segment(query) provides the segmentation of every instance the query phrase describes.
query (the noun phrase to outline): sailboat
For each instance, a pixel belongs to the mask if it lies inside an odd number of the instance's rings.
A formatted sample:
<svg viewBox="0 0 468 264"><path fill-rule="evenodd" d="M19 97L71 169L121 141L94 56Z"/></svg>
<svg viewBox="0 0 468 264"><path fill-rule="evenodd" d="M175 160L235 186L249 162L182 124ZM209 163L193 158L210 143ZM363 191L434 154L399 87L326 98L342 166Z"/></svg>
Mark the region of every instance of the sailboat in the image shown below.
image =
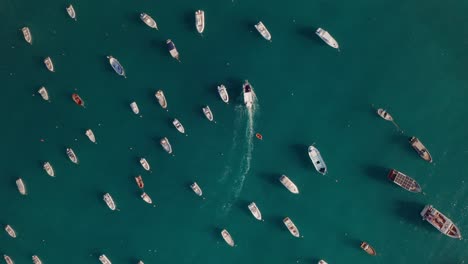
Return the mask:
<svg viewBox="0 0 468 264"><path fill-rule="evenodd" d="M152 204L152 200L148 194L144 192L143 192L141 196L141 197L146 203L151 204Z"/></svg>
<svg viewBox="0 0 468 264"><path fill-rule="evenodd" d="M112 264L111 262L106 255L103 254L99 256L99 260L100 260L102 264Z"/></svg>
<svg viewBox="0 0 468 264"><path fill-rule="evenodd" d="M43 85L38 91L38 92L44 100L49 101L49 96L47 91L45 87Z"/></svg>
<svg viewBox="0 0 468 264"><path fill-rule="evenodd" d="M85 103L84 102L78 94L74 93L73 95L72 93L72 99L76 104L80 106L85 107Z"/></svg>
<svg viewBox="0 0 468 264"><path fill-rule="evenodd" d="M47 174L52 177L56 177L55 176L54 170L52 166L49 162L45 162L43 165L43 167Z"/></svg>
<svg viewBox="0 0 468 264"><path fill-rule="evenodd" d="M44 63L47 69L51 72L55 72L53 63L50 57L46 57L44 60Z"/></svg>
<svg viewBox="0 0 468 264"><path fill-rule="evenodd" d="M183 126L178 119L174 119L173 122L174 127L181 133L184 134L185 132L185 130Z"/></svg>
<svg viewBox="0 0 468 264"><path fill-rule="evenodd" d="M293 236L297 237L301 236L300 235L299 231L295 225L289 217L287 217L283 219L283 222Z"/></svg>
<svg viewBox="0 0 468 264"><path fill-rule="evenodd" d="M140 15L140 19L149 27L158 30L157 24L153 18L147 14L145 13L141 13Z"/></svg>
<svg viewBox="0 0 468 264"><path fill-rule="evenodd" d="M377 111L377 114L382 118L385 120L392 122L398 129L399 130L401 130L394 120L392 116L385 110L381 108L380 107Z"/></svg>
<svg viewBox="0 0 468 264"><path fill-rule="evenodd" d="M170 143L168 139L166 138L168 137L165 137L160 140L160 143L163 148L167 153L172 154L172 148Z"/></svg>
<svg viewBox="0 0 468 264"><path fill-rule="evenodd" d="M76 13L73 6L70 4L66 9L67 12L70 17L71 18L75 20L76 22L77 18L76 17Z"/></svg>
<svg viewBox="0 0 468 264"><path fill-rule="evenodd" d="M8 257L10 256L4 254L4 256L3 254L6 263L9 264L14 264L14 261L10 258L12 257Z"/></svg>
<svg viewBox="0 0 468 264"><path fill-rule="evenodd" d="M78 159L75 153L74 152L71 148L67 148L66 151L66 153L69 158L73 163L78 164Z"/></svg>
<svg viewBox="0 0 468 264"><path fill-rule="evenodd" d="M319 28L316 30L316 34L327 44L332 47L336 49L339 49L339 45L337 41L325 30L321 28Z"/></svg>
<svg viewBox="0 0 468 264"><path fill-rule="evenodd" d="M108 59L110 64L114 70L118 75L123 76L126 78L125 70L118 60L111 56L107 56Z"/></svg>
<svg viewBox="0 0 468 264"><path fill-rule="evenodd" d="M168 50L169 50L171 56L180 62L179 55L179 54L176 48L174 43L173 43L171 39L168 39L166 42Z"/></svg>
<svg viewBox="0 0 468 264"><path fill-rule="evenodd" d="M109 193L105 193L107 194L104 194L103 199L107 205L111 210L115 210L116 208L115 202L114 201L112 197Z"/></svg>
<svg viewBox="0 0 468 264"><path fill-rule="evenodd" d="M141 175L137 175L139 176L135 177L136 182L139 188L142 189L144 188L144 183Z"/></svg>
<svg viewBox="0 0 468 264"><path fill-rule="evenodd" d="M139 114L139 110L140 111L136 102L132 102L130 105L131 108L134 114Z"/></svg>
<svg viewBox="0 0 468 264"><path fill-rule="evenodd" d="M291 193L298 194L299 192L298 188L297 187L286 175L282 175L279 180Z"/></svg>
<svg viewBox="0 0 468 264"><path fill-rule="evenodd" d="M32 258L33 264L42 264L42 262L38 256L37 255L33 255Z"/></svg>
<svg viewBox="0 0 468 264"><path fill-rule="evenodd" d="M158 102L163 109L166 109L167 107L167 101L163 91L162 90L158 90L155 94L156 99L157 97Z"/></svg>
<svg viewBox="0 0 468 264"><path fill-rule="evenodd" d="M195 182L191 184L190 187L194 192L196 194L199 196L202 196L203 195L202 190L196 182Z"/></svg>
<svg viewBox="0 0 468 264"><path fill-rule="evenodd" d="M270 33L264 24L260 21L255 26L255 27L260 34L267 40L271 42L271 35Z"/></svg>
<svg viewBox="0 0 468 264"><path fill-rule="evenodd" d="M141 158L140 161L140 163L144 169L148 171L150 170L150 166L146 159L145 158Z"/></svg>
<svg viewBox="0 0 468 264"><path fill-rule="evenodd" d="M204 30L205 24L205 19L204 12L203 10L199 10L195 12L195 22L198 33L202 34Z"/></svg>
<svg viewBox="0 0 468 264"><path fill-rule="evenodd" d="M24 181L20 178L19 177L16 181L16 184L19 192L23 195L27 195L26 187L25 186Z"/></svg>
<svg viewBox="0 0 468 264"><path fill-rule="evenodd" d="M309 146L308 151L309 156L316 170L323 175L325 175L327 172L327 167L318 149L313 146Z"/></svg>
<svg viewBox="0 0 468 264"><path fill-rule="evenodd" d="M16 238L16 233L14 229L9 225L6 225L5 227L5 231L7 232L10 237L15 238Z"/></svg>
<svg viewBox="0 0 468 264"><path fill-rule="evenodd" d="M90 129L86 130L86 133L85 133L87 137L88 137L91 142L96 143L96 141L95 136L92 130Z"/></svg>
<svg viewBox="0 0 468 264"><path fill-rule="evenodd" d="M223 229L221 232L221 234L223 238L228 245L232 247L234 247L234 241L229 233L226 229Z"/></svg>
<svg viewBox="0 0 468 264"><path fill-rule="evenodd" d="M256 219L261 221L262 220L262 216L260 211L256 204L254 203L256 202L253 202L248 205L248 207L249 209L252 214Z"/></svg>
<svg viewBox="0 0 468 264"><path fill-rule="evenodd" d="M24 27L21 29L25 40L26 40L27 43L32 44L32 36L29 28L28 27Z"/></svg>
<svg viewBox="0 0 468 264"><path fill-rule="evenodd" d="M229 103L229 96L226 88L222 83L219 87L218 85L217 88L219 95L221 98L223 102L228 103Z"/></svg>
<svg viewBox="0 0 468 264"><path fill-rule="evenodd" d="M210 108L208 107L210 106L205 106L207 107L203 107L202 109L205 116L209 121L213 121L213 113L212 113Z"/></svg>

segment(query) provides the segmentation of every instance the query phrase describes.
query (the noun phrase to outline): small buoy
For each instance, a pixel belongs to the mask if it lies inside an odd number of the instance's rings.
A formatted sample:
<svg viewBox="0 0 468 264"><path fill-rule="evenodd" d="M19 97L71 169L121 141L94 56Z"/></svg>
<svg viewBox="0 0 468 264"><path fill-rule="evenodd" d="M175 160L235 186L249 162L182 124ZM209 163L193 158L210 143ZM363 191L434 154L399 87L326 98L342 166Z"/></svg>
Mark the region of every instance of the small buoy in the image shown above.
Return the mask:
<svg viewBox="0 0 468 264"><path fill-rule="evenodd" d="M46 141L44 139L40 139L41 143L42 142Z"/></svg>
<svg viewBox="0 0 468 264"><path fill-rule="evenodd" d="M260 140L264 139L263 138L263 137L260 133L256 133L256 137Z"/></svg>

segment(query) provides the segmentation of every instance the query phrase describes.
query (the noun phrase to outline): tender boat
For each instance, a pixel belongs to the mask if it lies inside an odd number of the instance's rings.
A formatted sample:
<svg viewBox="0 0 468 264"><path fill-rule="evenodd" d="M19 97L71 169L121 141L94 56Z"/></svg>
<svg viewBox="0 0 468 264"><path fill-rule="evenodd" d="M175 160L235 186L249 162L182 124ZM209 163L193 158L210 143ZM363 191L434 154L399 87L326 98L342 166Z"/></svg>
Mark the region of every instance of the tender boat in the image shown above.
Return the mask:
<svg viewBox="0 0 468 264"><path fill-rule="evenodd" d="M298 188L297 187L286 175L282 175L279 180L289 191L295 194L298 194L299 192Z"/></svg>
<svg viewBox="0 0 468 264"><path fill-rule="evenodd" d="M256 202L253 202L248 205L248 207L249 209L252 214L256 219L261 221L262 220L262 216L260 211L256 204L254 203Z"/></svg>
<svg viewBox="0 0 468 264"><path fill-rule="evenodd" d="M75 20L76 22L77 18L76 17L76 13L73 6L70 4L66 9L67 12L70 17L71 18Z"/></svg>
<svg viewBox="0 0 468 264"><path fill-rule="evenodd" d="M141 175L137 175L139 176L135 177L136 182L139 188L142 189L144 188L144 183Z"/></svg>
<svg viewBox="0 0 468 264"><path fill-rule="evenodd" d="M256 133L255 135L257 139L262 140L263 138L263 137L260 133Z"/></svg>
<svg viewBox="0 0 468 264"><path fill-rule="evenodd" d="M118 60L111 56L107 56L108 59L110 64L114 70L118 75L126 77L125 71L123 67Z"/></svg>
<svg viewBox="0 0 468 264"><path fill-rule="evenodd" d="M261 21L255 25L255 27L260 34L267 40L271 42L271 35L270 33L264 24Z"/></svg>
<svg viewBox="0 0 468 264"><path fill-rule="evenodd" d="M323 260L319 260L318 264L329 264L327 262Z"/></svg>
<svg viewBox="0 0 468 264"><path fill-rule="evenodd" d="M287 217L283 219L283 222L293 236L297 237L301 236L300 235L299 231L295 225L289 217Z"/></svg>
<svg viewBox="0 0 468 264"><path fill-rule="evenodd" d="M367 253L370 255L375 256L376 254L376 253L375 249L366 242L361 242L361 243L360 247Z"/></svg>
<svg viewBox="0 0 468 264"><path fill-rule="evenodd" d="M7 256L9 255L4 255L5 262L8 264L14 264L14 261L10 258L12 257Z"/></svg>
<svg viewBox="0 0 468 264"><path fill-rule="evenodd" d="M146 159L145 158L141 158L140 161L140 163L144 169L148 171L150 170L150 166Z"/></svg>
<svg viewBox="0 0 468 264"><path fill-rule="evenodd" d="M160 143L163 148L167 153L172 154L172 148L170 143L168 139L166 138L168 137L165 137L160 140Z"/></svg>
<svg viewBox="0 0 468 264"><path fill-rule="evenodd" d="M243 94L244 102L247 107L247 108L251 108L253 104L253 100L252 87L248 80L245 80L245 82L243 85Z"/></svg>
<svg viewBox="0 0 468 264"><path fill-rule="evenodd" d="M413 148L418 154L421 158L431 163L432 162L432 158L429 152L426 148L420 141L419 139L415 137L411 137L409 140L410 143Z"/></svg>
<svg viewBox="0 0 468 264"><path fill-rule="evenodd" d="M29 28L28 27L24 27L21 29L25 40L30 44L32 44L32 36Z"/></svg>
<svg viewBox="0 0 468 264"><path fill-rule="evenodd" d="M15 238L16 238L16 233L14 229L9 225L6 225L5 227L5 231L7 232L10 237Z"/></svg>
<svg viewBox="0 0 468 264"><path fill-rule="evenodd" d="M72 98L75 103L80 106L85 107L85 103L84 102L78 94L74 93L73 95L72 93Z"/></svg>
<svg viewBox="0 0 468 264"><path fill-rule="evenodd" d="M196 182L195 182L191 184L190 187L194 192L196 194L199 196L202 196L203 195L202 190Z"/></svg>
<svg viewBox="0 0 468 264"><path fill-rule="evenodd" d="M436 209L431 205L426 205L420 214L424 220L430 223L438 230L442 233L452 238L456 238L461 239L461 233L459 229L451 220Z"/></svg>
<svg viewBox="0 0 468 264"><path fill-rule="evenodd" d="M377 111L377 114L384 119L388 121L389 121L393 122L394 120L392 116L385 110L381 108L380 107Z"/></svg>
<svg viewBox="0 0 468 264"><path fill-rule="evenodd" d="M49 162L45 162L43 165L43 167L47 174L52 177L56 177L55 176L54 170L52 166Z"/></svg>
<svg viewBox="0 0 468 264"><path fill-rule="evenodd" d="M37 255L33 255L32 258L33 264L42 264L42 262L38 256Z"/></svg>
<svg viewBox="0 0 468 264"><path fill-rule="evenodd" d="M332 47L336 49L339 49L339 45L335 39L325 30L321 28L319 28L316 30L316 34L327 44Z"/></svg>
<svg viewBox="0 0 468 264"><path fill-rule="evenodd" d="M179 54L176 48L174 43L173 43L171 39L168 39L166 42L168 50L169 50L171 56L180 62L179 55Z"/></svg>
<svg viewBox="0 0 468 264"><path fill-rule="evenodd" d="M134 113L135 114L139 114L139 109L137 104L135 103L137 102L132 102L130 105L131 108Z"/></svg>
<svg viewBox="0 0 468 264"><path fill-rule="evenodd" d="M309 146L308 151L309 156L316 170L323 175L325 175L327 172L327 167L318 149L313 146Z"/></svg>
<svg viewBox="0 0 468 264"><path fill-rule="evenodd" d="M234 241L229 233L226 229L223 229L221 232L221 234L223 238L228 245L232 247L234 247Z"/></svg>
<svg viewBox="0 0 468 264"><path fill-rule="evenodd" d="M104 255L99 256L99 260L100 260L102 264L112 264L111 262L106 255L102 254Z"/></svg>
<svg viewBox="0 0 468 264"><path fill-rule="evenodd" d="M198 33L202 34L204 30L205 25L205 21L204 12L203 10L199 10L195 12L195 22Z"/></svg>
<svg viewBox="0 0 468 264"><path fill-rule="evenodd" d="M222 84L219 86L217 86L217 89L220 96L223 102L228 103L229 103L229 97L226 87Z"/></svg>
<svg viewBox="0 0 468 264"><path fill-rule="evenodd" d="M96 141L95 136L92 130L90 129L86 130L86 133L85 133L87 137L88 137L91 142L96 143Z"/></svg>
<svg viewBox="0 0 468 264"><path fill-rule="evenodd" d="M107 194L104 194L103 198L107 205L111 210L115 210L116 208L116 207L115 203L113 199L109 193L105 193Z"/></svg>
<svg viewBox="0 0 468 264"><path fill-rule="evenodd" d="M49 101L49 96L47 91L45 87L43 85L38 91L38 92L44 100Z"/></svg>
<svg viewBox="0 0 468 264"><path fill-rule="evenodd" d="M44 60L44 63L47 69L51 72L55 72L53 63L50 57L46 57Z"/></svg>
<svg viewBox="0 0 468 264"><path fill-rule="evenodd" d="M157 97L158 102L163 109L166 109L167 107L167 101L165 97L164 92L162 90L158 90L155 94L156 99Z"/></svg>
<svg viewBox="0 0 468 264"><path fill-rule="evenodd" d="M143 192L141 196L141 197L146 203L151 204L152 204L152 200L149 195L144 192Z"/></svg>
<svg viewBox="0 0 468 264"><path fill-rule="evenodd" d="M67 148L66 151L66 153L69 158L73 163L78 164L78 159L75 153L74 152L71 148Z"/></svg>
<svg viewBox="0 0 468 264"><path fill-rule="evenodd" d="M415 180L408 176L394 169L391 169L388 175L388 178L401 187L411 192L418 193L422 191L421 187L420 186Z"/></svg>
<svg viewBox="0 0 468 264"><path fill-rule="evenodd" d="M174 119L172 123L173 123L174 126L179 132L184 134L185 132L185 130L183 126L178 119Z"/></svg>
<svg viewBox="0 0 468 264"><path fill-rule="evenodd" d="M213 113L212 113L210 108L208 107L210 106L207 106L202 108L204 114L209 121L213 121Z"/></svg>
<svg viewBox="0 0 468 264"><path fill-rule="evenodd" d="M148 26L151 28L157 29L158 30L157 24L153 18L147 14L145 13L141 13L140 15L140 19Z"/></svg>
<svg viewBox="0 0 468 264"><path fill-rule="evenodd" d="M19 177L16 181L16 184L19 192L23 195L27 195L26 187L25 186L24 181L20 178Z"/></svg>

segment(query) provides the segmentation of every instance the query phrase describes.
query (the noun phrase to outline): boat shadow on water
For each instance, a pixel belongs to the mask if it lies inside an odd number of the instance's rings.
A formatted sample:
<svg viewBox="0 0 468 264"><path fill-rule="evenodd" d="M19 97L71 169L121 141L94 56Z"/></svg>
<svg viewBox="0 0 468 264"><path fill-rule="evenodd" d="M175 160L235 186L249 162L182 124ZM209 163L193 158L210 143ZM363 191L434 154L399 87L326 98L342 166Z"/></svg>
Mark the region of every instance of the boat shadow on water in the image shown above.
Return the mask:
<svg viewBox="0 0 468 264"><path fill-rule="evenodd" d="M354 249L358 251L361 251L360 245L362 241L363 240L358 239L355 237L347 235L343 237L343 242L345 245L346 246Z"/></svg>
<svg viewBox="0 0 468 264"><path fill-rule="evenodd" d="M437 230L428 223L422 220L420 213L426 204L419 202L401 200L395 201L395 212L397 216L401 218L411 225L418 227L423 228L428 231L437 233Z"/></svg>
<svg viewBox="0 0 468 264"><path fill-rule="evenodd" d="M379 182L390 186L391 181L388 179L387 174L388 174L390 169L383 166L375 165L365 165L361 167L365 175L374 180Z"/></svg>
<svg viewBox="0 0 468 264"><path fill-rule="evenodd" d="M240 210L246 215L250 217L251 216L252 216L251 212L249 211L248 206L251 202L246 200L241 199L236 202L236 207Z"/></svg>
<svg viewBox="0 0 468 264"><path fill-rule="evenodd" d="M195 11L189 11L191 12L186 12L183 14L183 18L185 29L192 33L193 32L199 34L196 29L195 20Z"/></svg>
<svg viewBox="0 0 468 264"><path fill-rule="evenodd" d="M279 179L281 176L281 174L276 173L272 173L264 172L263 173L259 173L259 176L268 183L274 186L278 187L278 189L284 189L279 180ZM286 188L285 190L287 191Z"/></svg>
<svg viewBox="0 0 468 264"><path fill-rule="evenodd" d="M319 45L326 45L315 33L314 27L315 29L318 27L304 26L298 26L297 29L297 34L308 40L313 40Z"/></svg>
<svg viewBox="0 0 468 264"><path fill-rule="evenodd" d="M297 160L299 160L301 164L300 164L303 168L316 170L310 159L308 155L308 146L304 144L294 144L290 147L292 151L297 157Z"/></svg>

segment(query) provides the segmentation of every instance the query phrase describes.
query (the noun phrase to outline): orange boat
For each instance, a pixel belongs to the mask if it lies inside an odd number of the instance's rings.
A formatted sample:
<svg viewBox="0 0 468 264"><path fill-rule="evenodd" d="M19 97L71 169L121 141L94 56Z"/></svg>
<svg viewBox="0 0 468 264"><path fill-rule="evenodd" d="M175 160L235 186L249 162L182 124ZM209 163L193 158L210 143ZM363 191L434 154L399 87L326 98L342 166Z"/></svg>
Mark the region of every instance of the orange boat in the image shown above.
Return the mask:
<svg viewBox="0 0 468 264"><path fill-rule="evenodd" d="M84 107L84 102L79 95L74 93L72 96L73 101L77 104L83 107Z"/></svg>
<svg viewBox="0 0 468 264"><path fill-rule="evenodd" d="M141 175L140 175L136 177L135 178L136 182L139 188L141 189L145 186L144 185Z"/></svg>
<svg viewBox="0 0 468 264"><path fill-rule="evenodd" d="M370 255L375 256L376 254L376 253L375 249L366 242L362 242L360 246L364 251Z"/></svg>
<svg viewBox="0 0 468 264"><path fill-rule="evenodd" d="M263 137L260 133L256 133L256 137L260 140L264 139L263 138Z"/></svg>

